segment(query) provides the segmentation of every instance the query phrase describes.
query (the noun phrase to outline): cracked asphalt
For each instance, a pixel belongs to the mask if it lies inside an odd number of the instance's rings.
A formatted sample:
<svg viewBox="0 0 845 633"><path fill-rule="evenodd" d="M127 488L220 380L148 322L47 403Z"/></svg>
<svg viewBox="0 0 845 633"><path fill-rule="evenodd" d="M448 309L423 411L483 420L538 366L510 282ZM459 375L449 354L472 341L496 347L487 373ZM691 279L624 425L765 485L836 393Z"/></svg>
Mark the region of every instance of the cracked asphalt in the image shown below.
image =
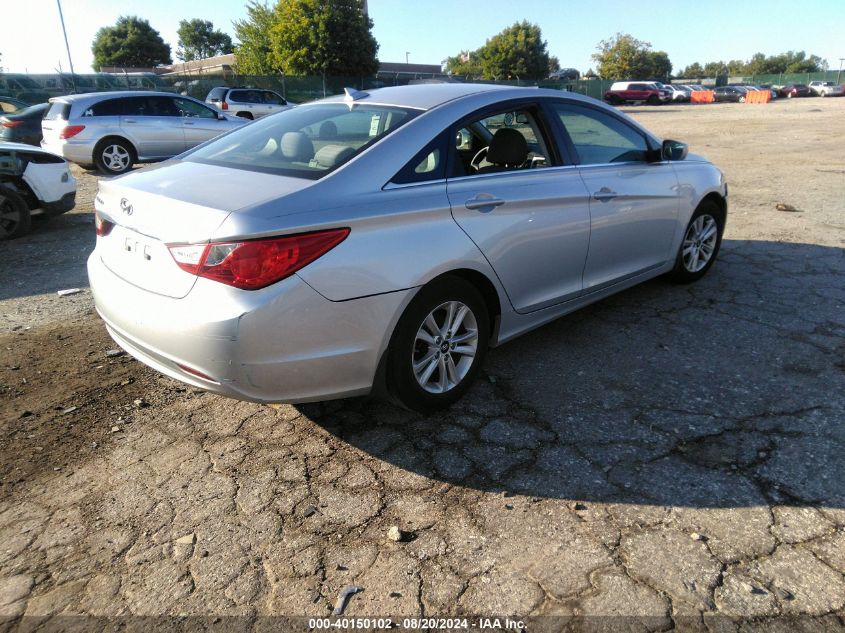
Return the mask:
<svg viewBox="0 0 845 633"><path fill-rule="evenodd" d="M622 630L842 630L845 626L845 153L845 99L806 99L772 104L627 109L661 136L682 139L725 170L731 189L728 227L718 263L699 284L677 287L658 279L605 300L490 352L479 384L450 411L426 418L371 399L270 407L228 400L175 383L125 356L106 356L114 347L94 313L84 280L84 258L93 241L90 201L97 175L77 170L82 188L76 211L36 227L32 236L0 245L0 358L0 632L68 616L241 616L247 631L265 616L328 616L343 586L360 586L344 610L348 616L575 616L557 623L604 630L613 622ZM54 291L74 284L84 292L59 299ZM403 541L386 538L392 525L404 531ZM777 211L777 203L790 203L798 212Z"/></svg>

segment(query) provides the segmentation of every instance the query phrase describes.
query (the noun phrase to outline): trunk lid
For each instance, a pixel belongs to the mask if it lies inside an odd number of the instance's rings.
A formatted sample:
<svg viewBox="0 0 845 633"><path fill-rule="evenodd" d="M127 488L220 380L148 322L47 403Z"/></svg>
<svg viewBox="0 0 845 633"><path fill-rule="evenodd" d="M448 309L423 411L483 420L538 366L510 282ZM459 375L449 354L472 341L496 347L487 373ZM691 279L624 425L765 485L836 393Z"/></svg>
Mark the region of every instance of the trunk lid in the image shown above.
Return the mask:
<svg viewBox="0 0 845 633"><path fill-rule="evenodd" d="M168 245L207 243L229 215L271 199L279 198L309 185L312 181L191 162L171 161L114 179L102 180L94 205L101 216L113 222L115 226L109 235L98 238L98 250L103 263L113 272L126 281L150 292L175 298L183 298L192 289L197 277L179 268L169 251Z"/></svg>

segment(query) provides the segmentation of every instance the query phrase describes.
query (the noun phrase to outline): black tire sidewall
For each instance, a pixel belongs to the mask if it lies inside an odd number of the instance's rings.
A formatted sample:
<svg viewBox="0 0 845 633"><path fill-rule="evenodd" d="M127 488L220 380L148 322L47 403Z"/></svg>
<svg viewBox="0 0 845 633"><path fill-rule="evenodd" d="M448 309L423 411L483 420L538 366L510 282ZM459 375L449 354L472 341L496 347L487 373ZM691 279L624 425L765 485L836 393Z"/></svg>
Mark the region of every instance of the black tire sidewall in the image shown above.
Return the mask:
<svg viewBox="0 0 845 633"><path fill-rule="evenodd" d="M17 225L8 235L0 236L0 239L14 239L23 235L29 232L31 228L31 216L30 211L24 199L16 192L8 187L0 186L0 195L4 196L12 205L16 207L19 215L19 220Z"/></svg>
<svg viewBox="0 0 845 633"><path fill-rule="evenodd" d="M94 160L97 167L102 173L109 175L120 175L126 173L131 170L136 161L134 149L128 142L116 138L114 139L105 139L99 142L95 148L94 153ZM119 145L128 152L130 159L128 166L123 171L116 171L108 168L102 158L102 152L108 145Z"/></svg>
<svg viewBox="0 0 845 633"><path fill-rule="evenodd" d="M483 363L490 337L490 322L486 304L480 292L466 280L451 276L442 278L422 288L408 306L397 324L388 349L387 380L391 393L407 408L424 413L446 408L465 394L477 376ZM459 301L468 306L475 316L478 327L478 346L472 366L462 382L445 394L433 394L424 390L416 380L411 363L413 345L419 328L426 316L439 305L448 301Z"/></svg>
<svg viewBox="0 0 845 633"><path fill-rule="evenodd" d="M724 213L715 202L706 199L696 209L685 228L677 254L674 268L669 274L670 280L677 283L690 283L696 281L705 275L714 264L719 254L725 225ZM710 215L716 221L718 229L716 242L713 255L704 267L699 271L693 273L687 270L683 262L683 248L684 240L691 224L702 215Z"/></svg>

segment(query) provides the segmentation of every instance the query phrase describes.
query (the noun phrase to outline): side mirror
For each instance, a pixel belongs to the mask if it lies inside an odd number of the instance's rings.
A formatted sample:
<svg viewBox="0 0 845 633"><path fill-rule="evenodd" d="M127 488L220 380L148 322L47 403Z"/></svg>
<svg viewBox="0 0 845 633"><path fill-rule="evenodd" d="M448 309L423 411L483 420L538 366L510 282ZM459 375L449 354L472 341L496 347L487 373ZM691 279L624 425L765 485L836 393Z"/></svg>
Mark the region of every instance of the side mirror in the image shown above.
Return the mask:
<svg viewBox="0 0 845 633"><path fill-rule="evenodd" d="M678 141L670 140L664 140L662 144L661 153L662 160L673 161L677 161L684 160L688 153L688 148L687 144Z"/></svg>

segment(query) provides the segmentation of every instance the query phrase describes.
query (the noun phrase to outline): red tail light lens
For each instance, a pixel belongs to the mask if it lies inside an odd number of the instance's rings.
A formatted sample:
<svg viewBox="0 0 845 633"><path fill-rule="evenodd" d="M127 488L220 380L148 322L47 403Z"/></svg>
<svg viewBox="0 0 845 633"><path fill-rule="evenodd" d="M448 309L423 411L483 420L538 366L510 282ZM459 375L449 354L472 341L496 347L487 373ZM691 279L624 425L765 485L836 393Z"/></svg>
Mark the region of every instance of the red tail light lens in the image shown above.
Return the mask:
<svg viewBox="0 0 845 633"><path fill-rule="evenodd" d="M347 228L280 237L236 242L222 242L203 245L176 245L168 247L178 266L190 273L242 289L255 290L266 287L287 277L323 255L343 241L350 232Z"/></svg>
<svg viewBox="0 0 845 633"><path fill-rule="evenodd" d="M228 103L225 101L223 101L222 104L222 110L228 110L229 108Z"/></svg>
<svg viewBox="0 0 845 633"><path fill-rule="evenodd" d="M114 228L115 224L109 220L102 218L99 213L95 212L95 227L96 235L102 237L109 235Z"/></svg>
<svg viewBox="0 0 845 633"><path fill-rule="evenodd" d="M18 120L14 121L6 120L1 120L0 124L3 127L8 128L12 128L20 126L24 124L24 121Z"/></svg>
<svg viewBox="0 0 845 633"><path fill-rule="evenodd" d="M60 131L59 138L62 139L67 139L71 138L75 136L85 129L85 125L70 125L72 126L67 126Z"/></svg>

